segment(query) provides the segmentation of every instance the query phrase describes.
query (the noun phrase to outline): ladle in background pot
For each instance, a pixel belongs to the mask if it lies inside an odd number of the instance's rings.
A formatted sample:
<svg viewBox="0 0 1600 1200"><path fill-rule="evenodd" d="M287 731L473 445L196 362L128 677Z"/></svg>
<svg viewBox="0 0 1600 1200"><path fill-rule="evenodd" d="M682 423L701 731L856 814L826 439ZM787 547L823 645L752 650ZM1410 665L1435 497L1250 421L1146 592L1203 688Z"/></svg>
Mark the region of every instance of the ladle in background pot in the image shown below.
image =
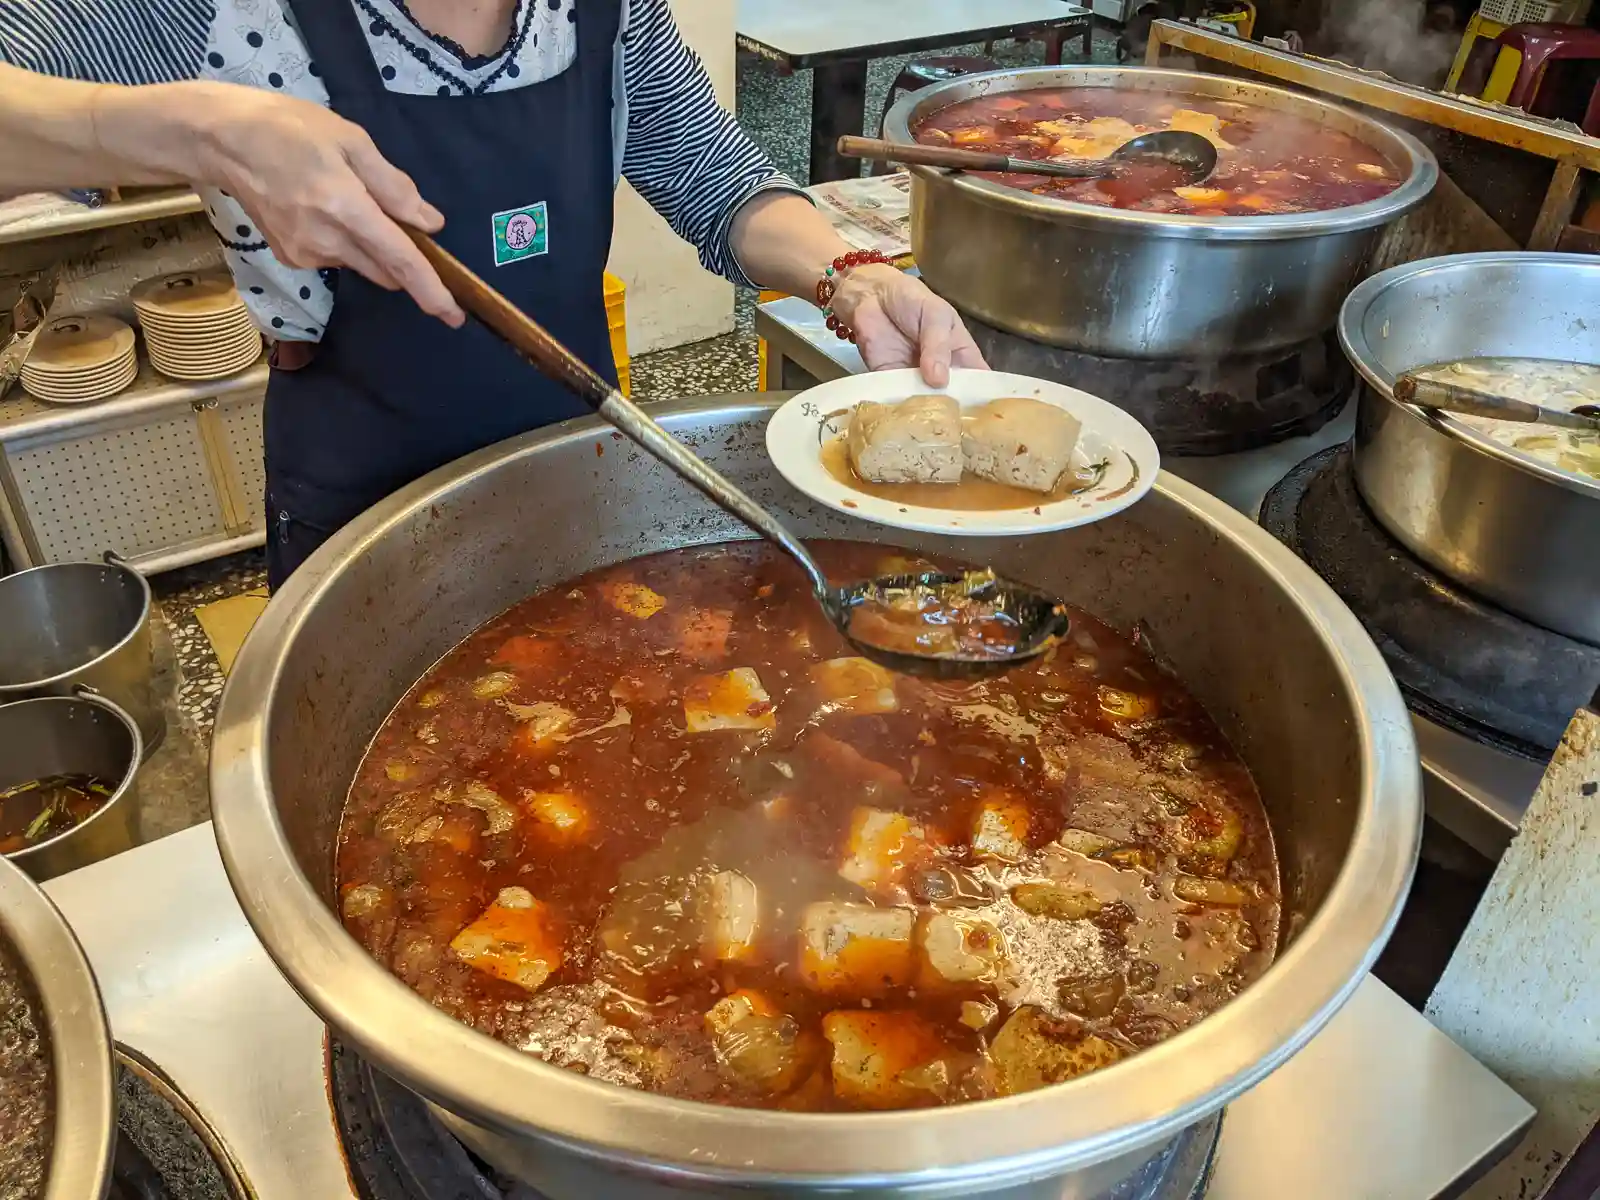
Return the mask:
<svg viewBox="0 0 1600 1200"><path fill-rule="evenodd" d="M1027 159L989 152L849 136L839 138L838 152L849 157L969 171L1035 175L1071 179L1098 179L1114 176L1120 167L1146 165L1171 166L1184 175L1184 183L1191 185L1206 179L1215 169L1218 161L1216 147L1202 136L1188 131L1169 130L1142 134L1121 145L1105 159L1088 160Z"/></svg>
<svg viewBox="0 0 1600 1200"><path fill-rule="evenodd" d="M1578 405L1570 412L1548 408L1526 401L1504 396L1455 383L1407 374L1396 379L1393 391L1396 400L1424 409L1522 423L1534 423L1600 434L1600 407L1593 405Z"/></svg>
<svg viewBox="0 0 1600 1200"><path fill-rule="evenodd" d="M593 405L598 413L652 455L795 559L807 576L823 612L857 651L883 665L901 672L949 677L968 677L996 673L1042 654L1068 631L1068 616L1058 599L983 571L887 577L838 586L831 583L802 543L782 522L690 451L544 329L427 235L413 230L410 234L460 305L532 361L544 373ZM878 624L907 605L922 605L923 614L904 624L930 636L918 642L871 640L852 632L858 618L877 615ZM948 650L930 649L940 633L959 628L957 619L968 605L979 610L991 633L1000 628L1007 635L996 641L954 638L963 644Z"/></svg>

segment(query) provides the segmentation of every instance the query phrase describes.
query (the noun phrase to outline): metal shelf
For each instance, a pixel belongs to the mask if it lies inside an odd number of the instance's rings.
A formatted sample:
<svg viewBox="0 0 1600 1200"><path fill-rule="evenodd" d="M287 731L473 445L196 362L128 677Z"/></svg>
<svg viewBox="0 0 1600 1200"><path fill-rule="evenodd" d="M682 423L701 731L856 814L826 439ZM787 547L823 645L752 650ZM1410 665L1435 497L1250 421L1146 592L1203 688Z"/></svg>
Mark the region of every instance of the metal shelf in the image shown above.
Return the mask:
<svg viewBox="0 0 1600 1200"><path fill-rule="evenodd" d="M135 197L94 207L75 206L67 210L0 226L0 245L34 241L87 231L201 212L205 205L194 192L185 188L165 188L146 192Z"/></svg>

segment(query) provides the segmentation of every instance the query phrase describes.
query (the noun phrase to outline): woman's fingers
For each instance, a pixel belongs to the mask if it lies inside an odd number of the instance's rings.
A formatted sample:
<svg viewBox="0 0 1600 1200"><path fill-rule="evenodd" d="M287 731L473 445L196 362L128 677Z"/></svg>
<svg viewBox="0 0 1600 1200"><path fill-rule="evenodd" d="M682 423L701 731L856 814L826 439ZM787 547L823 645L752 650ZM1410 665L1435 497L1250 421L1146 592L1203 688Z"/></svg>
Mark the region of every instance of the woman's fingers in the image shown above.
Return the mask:
<svg viewBox="0 0 1600 1200"><path fill-rule="evenodd" d="M387 161L365 132L353 127L355 131L346 147L346 156L351 169L379 207L396 221L433 234L444 225L444 218L436 208L424 200L411 177Z"/></svg>
<svg viewBox="0 0 1600 1200"><path fill-rule="evenodd" d="M919 367L924 378L931 387L942 388L948 385L950 376L952 332L951 325L953 314L940 313L934 306L936 302L930 294L921 312L920 328Z"/></svg>

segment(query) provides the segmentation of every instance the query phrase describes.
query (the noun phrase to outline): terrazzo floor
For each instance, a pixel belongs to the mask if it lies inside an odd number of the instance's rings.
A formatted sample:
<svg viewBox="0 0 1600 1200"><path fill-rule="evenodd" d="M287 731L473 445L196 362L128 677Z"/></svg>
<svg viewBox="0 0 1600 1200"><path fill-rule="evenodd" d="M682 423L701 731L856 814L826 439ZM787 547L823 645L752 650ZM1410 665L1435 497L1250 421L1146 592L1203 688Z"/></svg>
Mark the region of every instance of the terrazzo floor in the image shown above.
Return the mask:
<svg viewBox="0 0 1600 1200"><path fill-rule="evenodd" d="M265 585L265 566L261 552L253 551L163 574L151 581L169 631L180 673L176 704L183 720L201 739L209 738L224 680L217 657L194 612L204 605ZM757 341L753 331L755 292L741 288L736 297L734 330L727 335L639 357L631 362L634 399L649 403L683 396L755 391L758 385ZM740 53L737 68L737 106L742 125L791 178L807 183L811 73L805 70L786 75L758 57ZM911 55L874 61L869 68L866 105L868 132L876 133L889 88ZM1040 43L1000 43L991 55L1005 65L1042 64L1044 50ZM1093 58L1100 62L1115 62L1115 37L1102 30L1096 34ZM982 46L968 45L918 54L982 54Z"/></svg>

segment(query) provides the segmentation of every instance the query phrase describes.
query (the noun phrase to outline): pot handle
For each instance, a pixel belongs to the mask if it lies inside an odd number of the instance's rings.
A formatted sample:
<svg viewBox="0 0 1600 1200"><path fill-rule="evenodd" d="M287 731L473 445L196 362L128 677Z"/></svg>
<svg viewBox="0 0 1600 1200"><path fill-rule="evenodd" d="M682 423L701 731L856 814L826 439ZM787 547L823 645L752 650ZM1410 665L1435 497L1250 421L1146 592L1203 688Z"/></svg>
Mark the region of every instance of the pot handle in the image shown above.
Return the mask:
<svg viewBox="0 0 1600 1200"><path fill-rule="evenodd" d="M136 768L144 763L144 743L142 734L137 723L129 713L94 687L86 683L79 682L73 685L71 691L75 697L105 709L122 721L130 730L133 740L133 755L131 760Z"/></svg>
<svg viewBox="0 0 1600 1200"><path fill-rule="evenodd" d="M102 556L102 561L107 565L133 569L127 560L114 550L106 550Z"/></svg>

